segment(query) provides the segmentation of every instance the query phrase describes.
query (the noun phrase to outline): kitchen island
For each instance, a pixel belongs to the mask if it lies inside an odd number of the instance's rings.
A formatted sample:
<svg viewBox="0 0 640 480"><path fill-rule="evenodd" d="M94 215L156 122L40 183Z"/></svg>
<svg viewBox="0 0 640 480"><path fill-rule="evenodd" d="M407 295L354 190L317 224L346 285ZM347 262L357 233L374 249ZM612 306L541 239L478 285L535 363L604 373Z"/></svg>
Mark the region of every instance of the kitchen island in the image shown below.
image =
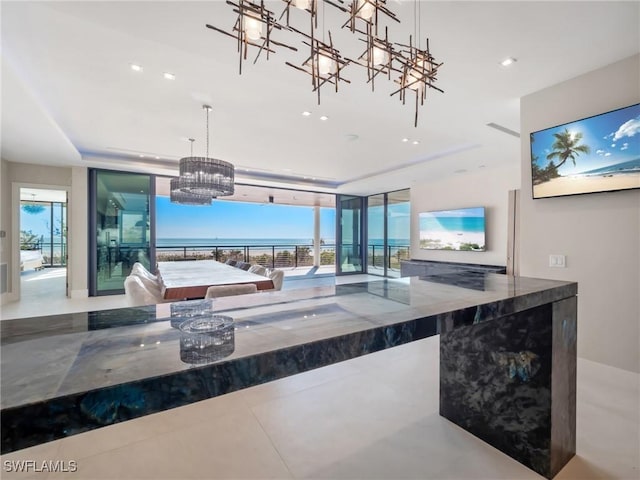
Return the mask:
<svg viewBox="0 0 640 480"><path fill-rule="evenodd" d="M417 277L230 297L210 300L3 321L1 326L2 346L2 453L9 452L183 405L435 335L440 334L441 363L440 410L445 417L544 476L552 478L575 453L576 283L516 277L490 273L469 272L422 278ZM234 320L202 338L181 327L192 320L223 315Z"/></svg>

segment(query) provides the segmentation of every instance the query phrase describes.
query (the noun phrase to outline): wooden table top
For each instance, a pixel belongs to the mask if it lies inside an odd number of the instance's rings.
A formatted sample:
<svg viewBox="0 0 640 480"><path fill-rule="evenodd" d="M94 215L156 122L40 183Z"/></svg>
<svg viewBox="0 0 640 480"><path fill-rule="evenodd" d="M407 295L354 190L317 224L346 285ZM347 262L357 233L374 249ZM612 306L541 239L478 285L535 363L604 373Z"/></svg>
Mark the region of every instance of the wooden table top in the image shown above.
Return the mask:
<svg viewBox="0 0 640 480"><path fill-rule="evenodd" d="M259 275L213 260L199 260L195 261L158 262L158 269L163 287L163 299L187 299L204 298L209 286L244 284L255 284L258 290L274 289L273 281L269 278Z"/></svg>

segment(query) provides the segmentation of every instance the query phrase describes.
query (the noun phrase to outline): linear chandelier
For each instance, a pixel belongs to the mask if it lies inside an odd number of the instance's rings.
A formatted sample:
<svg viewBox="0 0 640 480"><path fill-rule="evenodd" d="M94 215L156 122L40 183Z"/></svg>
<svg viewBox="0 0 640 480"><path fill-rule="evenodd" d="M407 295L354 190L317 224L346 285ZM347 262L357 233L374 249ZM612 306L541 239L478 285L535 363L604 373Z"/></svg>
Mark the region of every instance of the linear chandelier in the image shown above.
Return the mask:
<svg viewBox="0 0 640 480"><path fill-rule="evenodd" d="M236 39L237 41L239 55L239 73L242 74L242 62L247 59L248 47L253 46L259 49L253 64L255 64L263 51L265 51L268 60L270 53L276 53L270 46L282 47L297 51L297 49L276 41L271 38L271 34L273 30L282 30L283 27L276 21L273 12L265 8L263 0L258 4L252 2L248 0L238 0L238 3L227 0L227 4L233 7L233 11L238 15L237 19L231 33L225 31L212 25L207 24L206 27L214 30Z"/></svg>
<svg viewBox="0 0 640 480"><path fill-rule="evenodd" d="M427 90L432 89L445 93L435 85L438 70L443 64L436 61L429 49L429 39L426 40L426 48L422 49L419 33L415 31L408 44L389 41L388 28L384 26L384 38L378 32L383 20L401 22L387 6L387 0L281 0L286 4L279 18L264 6L264 0L258 4L247 0L240 0L236 3L226 0L238 16L231 33L207 24L209 28L237 39L238 49L240 56L240 75L242 71L242 61L246 60L248 47L259 48L254 63L256 63L262 52L266 52L267 59L281 47L297 53L297 48L273 39L272 33L290 32L299 36L310 55L299 64L286 61L286 65L311 76L312 91L316 93L320 105L320 88L328 84L334 86L337 93L340 82L352 83L344 77L344 71L352 64L367 68L367 81L375 92L374 79L378 77L394 81L399 87L389 95L398 95L404 105L412 91L415 96L415 107L414 126L418 124L418 108L425 104ZM357 59L350 59L341 54L338 48L333 42L330 30L326 30L329 40L325 42L324 8L327 4L343 13L346 18L341 28L347 28L367 46L365 50ZM307 12L309 20L309 34L292 25L291 8ZM419 0L414 0L414 31L420 22ZM319 2L322 2L322 21L321 35L318 35Z"/></svg>
<svg viewBox="0 0 640 480"><path fill-rule="evenodd" d="M234 195L234 178L235 170L233 164L226 161L209 157L209 114L212 109L209 105L203 105L206 115L206 153L204 157L193 156L193 139L189 139L191 143L191 156L180 159L179 164L179 177L171 181L170 195L173 202L194 205L203 205L210 204L212 199L216 197Z"/></svg>

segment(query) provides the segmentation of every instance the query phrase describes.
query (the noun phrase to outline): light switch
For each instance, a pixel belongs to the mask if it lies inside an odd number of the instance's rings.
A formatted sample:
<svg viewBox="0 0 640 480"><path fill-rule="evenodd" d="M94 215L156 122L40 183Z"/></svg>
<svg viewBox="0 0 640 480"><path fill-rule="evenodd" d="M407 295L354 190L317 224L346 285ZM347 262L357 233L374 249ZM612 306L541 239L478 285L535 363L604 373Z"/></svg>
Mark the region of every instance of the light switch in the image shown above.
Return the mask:
<svg viewBox="0 0 640 480"><path fill-rule="evenodd" d="M549 266L552 267L561 268L565 268L566 266L566 255L552 254L550 255L549 256Z"/></svg>

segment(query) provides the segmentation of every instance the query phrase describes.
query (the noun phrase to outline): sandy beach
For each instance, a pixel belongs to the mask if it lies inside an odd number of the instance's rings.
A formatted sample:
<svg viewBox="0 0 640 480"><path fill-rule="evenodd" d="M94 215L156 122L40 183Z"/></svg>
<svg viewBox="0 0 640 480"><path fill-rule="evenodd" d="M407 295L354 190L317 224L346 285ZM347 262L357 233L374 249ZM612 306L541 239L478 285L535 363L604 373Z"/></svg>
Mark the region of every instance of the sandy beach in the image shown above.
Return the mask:
<svg viewBox="0 0 640 480"><path fill-rule="evenodd" d="M547 197L559 195L566 195L584 193L603 190L617 190L633 188L640 188L640 172L638 173L629 173L610 176L604 176L582 177L578 176L572 177L562 177L556 178L533 187L534 193L534 197Z"/></svg>
<svg viewBox="0 0 640 480"><path fill-rule="evenodd" d="M458 250L461 244L466 243L475 243L483 247L484 245L484 234L481 232L451 232L443 231L441 232L432 232L427 240L427 237L421 237L420 242L420 248L427 248L425 242L429 240L428 245L428 249L442 249L446 247Z"/></svg>

